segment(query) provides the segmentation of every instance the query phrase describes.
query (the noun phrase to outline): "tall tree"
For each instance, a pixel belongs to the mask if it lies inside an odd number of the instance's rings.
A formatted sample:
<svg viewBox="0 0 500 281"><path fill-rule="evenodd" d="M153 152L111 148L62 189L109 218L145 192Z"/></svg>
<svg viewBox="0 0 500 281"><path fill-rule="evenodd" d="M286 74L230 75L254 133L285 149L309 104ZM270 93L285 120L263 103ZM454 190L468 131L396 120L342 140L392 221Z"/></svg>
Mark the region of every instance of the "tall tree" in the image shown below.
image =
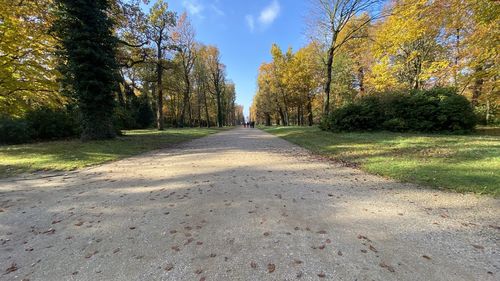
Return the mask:
<svg viewBox="0 0 500 281"><path fill-rule="evenodd" d="M62 49L60 53L62 57L61 69L75 96L82 115L82 140L106 139L115 137L116 133L113 126L112 117L114 102L113 90L115 89L118 64L115 57L117 40L113 35L113 23L108 16L111 3L107 0L56 0L57 19L53 27L61 41Z"/></svg>
<svg viewBox="0 0 500 281"><path fill-rule="evenodd" d="M217 114L217 126L222 128L224 124L223 107L223 93L225 85L225 65L221 63L220 52L216 47L212 46L208 46L206 52L207 50L207 69L209 73L210 80L212 92L215 96L216 100Z"/></svg>
<svg viewBox="0 0 500 281"><path fill-rule="evenodd" d="M359 21L357 27L352 28L351 31L340 38L339 35L344 29L349 21L355 16L366 11L375 4L381 2L378 0L315 0L315 4L313 12L315 16L315 20L313 23L313 35L317 41L325 43L326 57L324 61L326 73L326 78L324 84L324 92L325 98L323 111L324 115L328 115L330 110L330 98L332 77L333 63L335 55L339 48L347 42L356 37L357 32L372 20L371 16L367 17L364 21Z"/></svg>
<svg viewBox="0 0 500 281"><path fill-rule="evenodd" d="M147 37L154 45L156 55L153 60L156 68L157 112L157 130L164 130L164 121L163 104L164 100L163 91L164 86L163 83L163 77L164 71L167 67L166 58L167 51L172 48L171 40L171 32L173 27L175 26L176 16L174 12L168 10L168 4L161 0L157 0L150 10L148 20Z"/></svg>
<svg viewBox="0 0 500 281"><path fill-rule="evenodd" d="M186 118L186 114L189 104L192 85L191 80L191 76L196 57L195 46L196 48L195 32L185 12L179 18L173 37L175 46L176 46L180 57L183 75L184 83L183 102L181 116L178 124L183 128Z"/></svg>

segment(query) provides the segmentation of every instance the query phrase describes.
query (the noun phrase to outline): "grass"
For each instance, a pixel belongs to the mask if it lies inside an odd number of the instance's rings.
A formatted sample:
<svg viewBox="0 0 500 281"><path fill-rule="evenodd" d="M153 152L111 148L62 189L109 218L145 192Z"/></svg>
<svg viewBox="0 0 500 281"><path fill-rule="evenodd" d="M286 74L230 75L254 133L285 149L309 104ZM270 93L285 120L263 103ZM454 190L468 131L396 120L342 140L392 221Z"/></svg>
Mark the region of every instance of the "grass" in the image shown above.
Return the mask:
<svg viewBox="0 0 500 281"><path fill-rule="evenodd" d="M271 127L264 130L310 150L338 161L351 163L368 172L399 180L399 181L415 183L437 188L442 188L462 192L472 192L492 195L496 197L500 196L500 137L492 135L432 135L380 132L360 133L337 133L325 132L315 127L310 128L298 127Z"/></svg>
<svg viewBox="0 0 500 281"><path fill-rule="evenodd" d="M221 129L189 128L187 129L168 129L164 131L150 130L142 130L124 131L124 135L113 140L83 142L76 140L58 141L17 145L0 146L0 178L11 176L21 173L42 170L56 170L67 171L103 163L142 153L148 151L163 148L175 144L216 133L221 131Z"/></svg>

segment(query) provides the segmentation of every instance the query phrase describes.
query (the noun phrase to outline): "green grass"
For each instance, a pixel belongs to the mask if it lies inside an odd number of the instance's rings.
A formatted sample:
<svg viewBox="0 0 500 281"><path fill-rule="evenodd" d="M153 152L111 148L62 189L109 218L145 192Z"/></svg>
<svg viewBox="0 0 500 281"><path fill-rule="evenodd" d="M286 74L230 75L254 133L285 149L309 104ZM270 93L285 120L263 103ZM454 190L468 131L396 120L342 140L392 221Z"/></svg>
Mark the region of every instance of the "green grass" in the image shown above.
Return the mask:
<svg viewBox="0 0 500 281"><path fill-rule="evenodd" d="M381 132L359 133L334 133L322 131L318 128L282 127L262 128L267 131L319 154L324 155L336 160L355 164L367 172L392 178L405 182L411 182L437 188L442 188L462 192L472 192L492 195L496 197L500 196L500 136L470 135L432 135L397 133Z"/></svg>
<svg viewBox="0 0 500 281"><path fill-rule="evenodd" d="M152 150L166 147L189 140L206 136L221 131L221 129L189 128L187 129L168 129L164 131L148 130L144 130L124 131L124 135L113 140L84 142L78 140L58 141L18 145L0 146L0 178L6 177L25 172L41 170L58 170L67 171L103 163L123 158Z"/></svg>

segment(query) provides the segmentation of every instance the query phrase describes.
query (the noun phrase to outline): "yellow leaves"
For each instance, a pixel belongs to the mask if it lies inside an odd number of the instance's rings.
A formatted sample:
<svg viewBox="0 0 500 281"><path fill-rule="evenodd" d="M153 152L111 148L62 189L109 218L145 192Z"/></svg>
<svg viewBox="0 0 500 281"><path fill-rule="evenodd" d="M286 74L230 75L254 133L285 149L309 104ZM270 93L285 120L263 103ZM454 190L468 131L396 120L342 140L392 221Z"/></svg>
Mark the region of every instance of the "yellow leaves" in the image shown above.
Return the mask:
<svg viewBox="0 0 500 281"><path fill-rule="evenodd" d="M14 3L8 0L0 0L0 48L0 112L13 116L20 116L29 108L39 105L52 105L59 104L64 100L57 92L56 78L60 75L55 69L56 65L56 60L54 53L56 41L47 33L53 19L48 13L48 7L53 1L18 1Z"/></svg>

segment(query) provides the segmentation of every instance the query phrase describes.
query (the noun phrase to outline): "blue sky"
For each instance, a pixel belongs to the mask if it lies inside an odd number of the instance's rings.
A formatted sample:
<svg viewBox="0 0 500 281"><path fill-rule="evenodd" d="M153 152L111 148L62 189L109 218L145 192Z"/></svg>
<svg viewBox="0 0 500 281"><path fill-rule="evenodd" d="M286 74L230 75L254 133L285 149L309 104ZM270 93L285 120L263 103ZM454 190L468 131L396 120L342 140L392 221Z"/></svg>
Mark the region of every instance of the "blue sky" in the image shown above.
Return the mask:
<svg viewBox="0 0 500 281"><path fill-rule="evenodd" d="M291 46L295 49L302 47L306 42L305 33L306 28L304 19L309 10L308 1L300 0L289 1L281 0L261 0L245 1L223 0L187 0L167 1L171 10L181 13L187 11L197 32L197 40L205 44L216 45L221 50L222 60L227 67L227 75L236 85L238 103L244 106L246 115L256 90L256 79L259 65L265 61L270 61L270 50L272 43L276 43L285 49Z"/></svg>

